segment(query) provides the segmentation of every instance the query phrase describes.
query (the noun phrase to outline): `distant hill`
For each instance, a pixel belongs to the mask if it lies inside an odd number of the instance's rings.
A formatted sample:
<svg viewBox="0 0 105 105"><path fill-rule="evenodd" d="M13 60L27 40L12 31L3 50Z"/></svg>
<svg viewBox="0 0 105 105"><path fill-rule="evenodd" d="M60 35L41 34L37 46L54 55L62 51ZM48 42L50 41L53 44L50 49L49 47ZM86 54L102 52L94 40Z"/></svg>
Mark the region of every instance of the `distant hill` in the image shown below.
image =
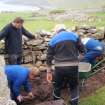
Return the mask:
<svg viewBox="0 0 105 105"><path fill-rule="evenodd" d="M86 8L94 8L103 7L101 6L105 5L105 0L1 0L4 1L7 3L18 4L22 4L35 6L44 7L49 7L54 8L52 7L56 8L54 7L61 8L69 8L73 9Z"/></svg>

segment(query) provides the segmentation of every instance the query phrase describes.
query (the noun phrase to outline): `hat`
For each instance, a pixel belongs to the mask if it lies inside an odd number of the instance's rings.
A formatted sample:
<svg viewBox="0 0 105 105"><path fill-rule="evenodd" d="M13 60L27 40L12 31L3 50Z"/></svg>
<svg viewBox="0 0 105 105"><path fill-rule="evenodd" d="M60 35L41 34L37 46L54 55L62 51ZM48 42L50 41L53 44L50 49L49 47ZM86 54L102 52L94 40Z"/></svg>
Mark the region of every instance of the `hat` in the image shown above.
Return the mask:
<svg viewBox="0 0 105 105"><path fill-rule="evenodd" d="M56 33L59 32L59 31L64 29L65 30L66 30L66 26L63 24L58 24L54 27L53 31L54 29L54 33L55 31Z"/></svg>

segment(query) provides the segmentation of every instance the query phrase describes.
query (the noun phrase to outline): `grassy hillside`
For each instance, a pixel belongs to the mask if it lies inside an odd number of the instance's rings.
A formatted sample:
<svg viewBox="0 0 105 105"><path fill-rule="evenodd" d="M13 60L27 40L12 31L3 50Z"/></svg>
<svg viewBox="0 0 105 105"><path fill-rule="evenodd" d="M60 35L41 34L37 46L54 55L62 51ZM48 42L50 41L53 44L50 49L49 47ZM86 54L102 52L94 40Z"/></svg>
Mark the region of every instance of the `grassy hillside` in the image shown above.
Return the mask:
<svg viewBox="0 0 105 105"><path fill-rule="evenodd" d="M20 16L25 19L25 23L24 26L28 29L33 32L43 29L50 31L54 26L54 25L58 23L58 22L53 21L48 19L45 15L45 17L36 17L38 18L32 17L32 13L27 13L29 12L25 13L20 12L22 13L17 12L19 13L1 13L0 16L0 29L1 29L7 24L12 21L15 17ZM63 22L69 27L73 26L75 23L76 22L73 22L70 20Z"/></svg>
<svg viewBox="0 0 105 105"><path fill-rule="evenodd" d="M1 29L7 24L12 21L15 17L20 16L24 18L25 19L25 23L24 26L29 30L33 32L37 31L38 30L44 29L49 31L53 28L55 24L59 23L58 21L48 20L50 19L46 16L44 16L40 17L42 16L37 17L37 18L32 16L32 13L28 12L30 13L26 12L27 13L23 12L20 12L22 13L16 12L18 13L1 13L0 16L0 29ZM99 17L93 22L87 22L89 21L79 22L70 20L66 20L61 23L63 23L67 25L67 27L70 27L71 28L77 25L85 25L83 24L88 25L100 27L105 27L105 23L104 18L105 20L105 14L104 12L100 12L100 13L89 14L92 16ZM100 20L101 18L101 22Z"/></svg>
<svg viewBox="0 0 105 105"><path fill-rule="evenodd" d="M53 25L54 27L54 22L42 17L43 18L35 19L32 17L32 13L1 13L0 16L0 29L1 29L7 24L11 22L15 17L19 17L20 16L25 19L25 23L24 26L29 30L33 32L38 31L36 30L44 29L48 30L52 29Z"/></svg>
<svg viewBox="0 0 105 105"><path fill-rule="evenodd" d="M105 87L102 88L96 91L96 93L90 96L88 96L88 97L81 100L79 101L81 101L80 104L81 105L105 105Z"/></svg>

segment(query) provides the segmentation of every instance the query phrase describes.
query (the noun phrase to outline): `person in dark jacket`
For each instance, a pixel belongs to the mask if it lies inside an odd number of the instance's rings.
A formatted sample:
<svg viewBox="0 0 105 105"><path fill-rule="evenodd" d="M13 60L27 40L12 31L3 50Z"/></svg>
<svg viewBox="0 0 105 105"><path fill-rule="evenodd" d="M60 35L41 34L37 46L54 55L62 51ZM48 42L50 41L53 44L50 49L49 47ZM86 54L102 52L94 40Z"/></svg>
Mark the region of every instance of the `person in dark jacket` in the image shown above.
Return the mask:
<svg viewBox="0 0 105 105"><path fill-rule="evenodd" d="M4 39L5 41L5 52L7 56L6 56L8 59L8 63L11 64L21 64L22 54L22 35L24 35L29 38L31 39L35 39L35 36L28 32L23 26L24 20L22 18L18 17L14 19L13 22L7 25L1 30L0 35L0 40Z"/></svg>
<svg viewBox="0 0 105 105"><path fill-rule="evenodd" d="M26 67L24 67L20 65L7 65L5 68L5 74L7 75L8 85L10 89L11 95L11 99L16 101L18 103L23 101L24 97L21 95L20 90L23 85L25 89L28 93L28 96L33 98L34 96L32 92L31 92L32 90L30 82L29 84L29 79L31 80L35 78L35 77L38 73L38 71L34 68L31 70L30 70Z"/></svg>
<svg viewBox="0 0 105 105"><path fill-rule="evenodd" d="M84 51L84 47L79 38L78 35L72 32L68 32L63 24L60 24L55 27L55 29L56 35L53 37L49 43L49 45L47 55L47 66L48 64L47 73L47 81L50 82L51 82L52 78L52 72L51 70L52 60L54 60L55 69L54 72L54 87L53 96L55 100L58 99L60 99L62 86L64 83L65 77L66 79L68 84L71 92L71 105L78 105L79 93L79 86L78 82L79 76L78 68L79 58L78 60L79 52L84 55L85 49Z"/></svg>

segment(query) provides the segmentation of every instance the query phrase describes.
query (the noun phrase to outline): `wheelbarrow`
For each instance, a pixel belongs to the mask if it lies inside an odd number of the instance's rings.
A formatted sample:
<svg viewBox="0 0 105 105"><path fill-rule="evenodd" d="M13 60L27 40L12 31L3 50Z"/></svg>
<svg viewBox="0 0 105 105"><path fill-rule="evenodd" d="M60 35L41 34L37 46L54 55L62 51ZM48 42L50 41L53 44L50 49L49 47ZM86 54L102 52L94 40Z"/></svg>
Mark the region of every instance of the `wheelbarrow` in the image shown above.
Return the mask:
<svg viewBox="0 0 105 105"><path fill-rule="evenodd" d="M102 65L105 61L105 58L101 59L103 60L98 61L95 65L91 65L90 63L82 62L79 63L79 78L81 82L81 86L84 87L85 81L92 76L99 72L103 69L105 68L105 66L98 69L97 68L101 66L101 63Z"/></svg>

